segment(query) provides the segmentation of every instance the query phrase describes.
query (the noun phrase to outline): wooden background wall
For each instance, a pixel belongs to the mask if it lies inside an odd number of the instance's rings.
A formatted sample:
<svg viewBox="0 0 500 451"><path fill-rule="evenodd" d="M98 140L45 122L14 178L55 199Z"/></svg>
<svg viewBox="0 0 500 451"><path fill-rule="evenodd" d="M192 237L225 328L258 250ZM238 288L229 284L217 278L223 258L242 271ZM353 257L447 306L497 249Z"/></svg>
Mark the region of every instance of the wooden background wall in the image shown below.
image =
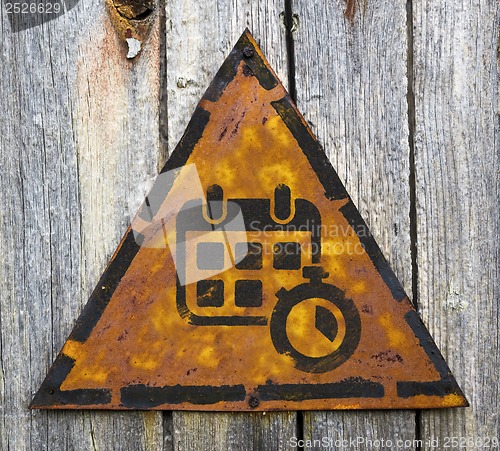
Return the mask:
<svg viewBox="0 0 500 451"><path fill-rule="evenodd" d="M236 0L168 0L158 8L153 29L140 58L130 61L110 22L102 0L81 0L75 8L56 20L13 34L3 8L0 26L0 450L138 450L289 449L290 437L440 439L453 436L483 439L500 435L498 373L500 365L499 305L499 144L498 51L500 8L497 0L348 0L268 0L264 1ZM454 410L224 414L168 412L136 412L28 411L28 405L128 224L127 207L130 191L155 175L180 137L197 102L235 41L248 25L284 83L294 91L298 105L325 148L333 164L434 337L471 404L471 408ZM433 449L425 443L404 449Z"/></svg>

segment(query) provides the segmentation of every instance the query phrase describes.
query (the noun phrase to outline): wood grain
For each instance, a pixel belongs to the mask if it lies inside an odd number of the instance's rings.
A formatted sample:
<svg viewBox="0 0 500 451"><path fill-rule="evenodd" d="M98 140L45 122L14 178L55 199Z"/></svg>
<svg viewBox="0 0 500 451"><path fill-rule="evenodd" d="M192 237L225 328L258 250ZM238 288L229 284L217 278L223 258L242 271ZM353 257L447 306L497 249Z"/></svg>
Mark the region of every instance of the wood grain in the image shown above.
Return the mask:
<svg viewBox="0 0 500 451"><path fill-rule="evenodd" d="M356 14L349 19L344 16L346 2L339 0L329 2L293 0L292 5L293 13L298 14L301 27L294 34L297 96L298 106L309 122L379 245L408 293L412 293L412 271L410 245L409 139L408 134L407 78L406 13L405 4L386 1L368 3L356 6ZM377 412L304 412L304 439L317 440L323 437L343 440L357 437L412 440L415 436L415 413L411 411ZM363 444L348 449L370 449Z"/></svg>
<svg viewBox="0 0 500 451"><path fill-rule="evenodd" d="M6 15L2 14L0 34L2 57L0 84L2 113L0 117L1 218L0 313L1 320L0 359L0 450L45 449L159 449L163 441L162 417L160 413L122 412L80 412L28 411L28 404L70 332L79 313L130 221L126 213L131 190L146 178L156 175L160 148L158 114L159 94L159 32L158 21L141 58L132 62L125 58L126 51L110 24L103 1L79 2L73 10L56 20L19 33L11 33Z"/></svg>
<svg viewBox="0 0 500 451"><path fill-rule="evenodd" d="M166 25L166 53L167 61L166 82L168 106L168 121L166 139L171 152L180 138L197 103L224 60L246 27L253 33L281 80L287 82L287 60L285 32L280 15L284 10L283 1L269 0L264 2L232 1L219 1L216 5L195 1L176 0L167 2ZM173 412L173 439L174 449L183 450L233 449L238 450L256 449L263 450L287 449L287 440L296 434L296 412L239 415L224 413L211 414L192 412Z"/></svg>
<svg viewBox="0 0 500 451"><path fill-rule="evenodd" d="M500 436L498 370L500 363L498 233L500 228L499 193L499 151L498 56L500 7L499 2L482 0L461 2L419 1L414 3L414 83L416 116L415 153L418 246L417 250L419 274L418 287L419 306L424 320L471 404L471 408L423 412L421 424L422 437L438 440L442 447L447 436L473 440L461 449L487 449L476 445L474 441Z"/></svg>
<svg viewBox="0 0 500 451"><path fill-rule="evenodd" d="M0 450L90 449L129 450L290 449L289 438L302 435L306 439L392 438L424 439L421 449L431 449L425 441L453 436L484 440L498 435L500 410L497 374L500 363L498 253L499 208L498 159L499 150L498 41L500 6L495 0L413 0L413 21L408 29L404 2L290 0L294 17L295 77L299 107L310 123L382 249L408 293L417 292L420 313L471 404L471 408L422 412L416 421L414 412L325 412L248 414L28 411L29 404L127 226L129 203L132 210L181 136L194 107L244 27L249 26L285 85L288 77L286 31L282 24L286 1L223 0L210 5L197 0L166 2L166 18L158 19L139 59L130 62L105 10L104 1L87 0L57 20L13 34L6 14L0 15L0 233ZM412 66L415 113L409 134L406 65ZM407 31L413 36L412 60L407 58ZM416 236L416 266L412 268L411 235ZM415 229L410 227L411 209L416 209ZM411 205L412 189L417 203Z"/></svg>

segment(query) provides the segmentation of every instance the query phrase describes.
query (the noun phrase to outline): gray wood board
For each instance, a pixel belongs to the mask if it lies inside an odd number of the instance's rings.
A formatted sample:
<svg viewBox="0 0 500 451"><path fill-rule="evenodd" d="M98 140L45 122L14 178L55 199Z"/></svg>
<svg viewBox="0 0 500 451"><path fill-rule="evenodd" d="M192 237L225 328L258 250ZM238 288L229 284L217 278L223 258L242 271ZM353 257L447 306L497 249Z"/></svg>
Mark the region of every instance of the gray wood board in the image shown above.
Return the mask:
<svg viewBox="0 0 500 451"><path fill-rule="evenodd" d="M111 25L103 1L92 0L78 3L74 9L57 19L34 28L12 33L5 13L1 15L0 114L0 191L2 198L1 220L0 311L1 330L0 337L0 450L76 449L160 449L163 441L162 414L158 413L127 412L29 411L28 405L70 332L77 317L128 225L127 204L135 187L156 173L160 149L158 115L160 45L158 19L145 52L138 61L132 63L125 58L126 51Z"/></svg>
<svg viewBox="0 0 500 451"><path fill-rule="evenodd" d="M499 268L498 264L500 217L498 202L499 197L499 149L498 57L500 5L496 0L458 2L434 1L415 1L413 10L414 54L416 206L417 214L418 303L424 320L471 404L470 408L422 412L421 425L422 437L444 448L451 437L457 437L457 443L448 442L454 449L486 449L487 440L500 435L498 373L500 365L499 302ZM425 441L422 449L432 449Z"/></svg>
<svg viewBox="0 0 500 451"><path fill-rule="evenodd" d="M388 1L357 3L352 21L345 17L346 2L338 0L331 2L294 0L292 4L300 24L294 35L297 96L298 106L309 122L383 252L408 293L412 294L412 270L410 242L409 132L408 128L406 7L404 3ZM304 412L304 440L321 440L324 436L327 441L359 439L394 439L413 440L415 436L415 411L371 412L358 411L346 412ZM360 444L348 449L371 449L365 444ZM313 449L337 449L334 447L313 446Z"/></svg>

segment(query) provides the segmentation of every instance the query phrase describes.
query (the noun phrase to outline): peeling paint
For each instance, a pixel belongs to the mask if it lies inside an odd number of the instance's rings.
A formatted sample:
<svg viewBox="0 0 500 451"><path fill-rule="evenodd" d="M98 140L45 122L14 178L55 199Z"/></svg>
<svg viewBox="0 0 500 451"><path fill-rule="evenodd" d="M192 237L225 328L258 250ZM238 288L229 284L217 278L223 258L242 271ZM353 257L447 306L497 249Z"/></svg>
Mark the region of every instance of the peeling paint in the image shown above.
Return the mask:
<svg viewBox="0 0 500 451"><path fill-rule="evenodd" d="M138 40L134 38L126 38L126 41L128 45L128 49L127 58L131 59L138 55L141 49L141 42Z"/></svg>

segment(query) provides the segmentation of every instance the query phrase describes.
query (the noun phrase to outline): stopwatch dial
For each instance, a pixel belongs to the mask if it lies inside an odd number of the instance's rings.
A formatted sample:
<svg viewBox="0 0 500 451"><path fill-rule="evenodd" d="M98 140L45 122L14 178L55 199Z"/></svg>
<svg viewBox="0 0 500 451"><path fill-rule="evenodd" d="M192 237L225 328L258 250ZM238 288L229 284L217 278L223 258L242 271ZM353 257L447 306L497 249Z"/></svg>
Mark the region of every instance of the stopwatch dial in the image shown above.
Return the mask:
<svg viewBox="0 0 500 451"><path fill-rule="evenodd" d="M323 299L316 298L312 298L303 301L293 307L290 312L286 321L286 333L291 344L297 351L306 356L313 357L322 357L330 354L338 349L344 340L346 328L344 316L337 306Z"/></svg>
<svg viewBox="0 0 500 451"><path fill-rule="evenodd" d="M361 334L361 323L359 313L353 301L345 297L344 293L335 286L323 283L319 285L302 284L289 291L282 289L277 292L278 300L272 315L270 327L273 344L278 352L291 358L294 366L298 369L306 372L319 373L331 371L346 361L354 352L359 342Z"/></svg>

